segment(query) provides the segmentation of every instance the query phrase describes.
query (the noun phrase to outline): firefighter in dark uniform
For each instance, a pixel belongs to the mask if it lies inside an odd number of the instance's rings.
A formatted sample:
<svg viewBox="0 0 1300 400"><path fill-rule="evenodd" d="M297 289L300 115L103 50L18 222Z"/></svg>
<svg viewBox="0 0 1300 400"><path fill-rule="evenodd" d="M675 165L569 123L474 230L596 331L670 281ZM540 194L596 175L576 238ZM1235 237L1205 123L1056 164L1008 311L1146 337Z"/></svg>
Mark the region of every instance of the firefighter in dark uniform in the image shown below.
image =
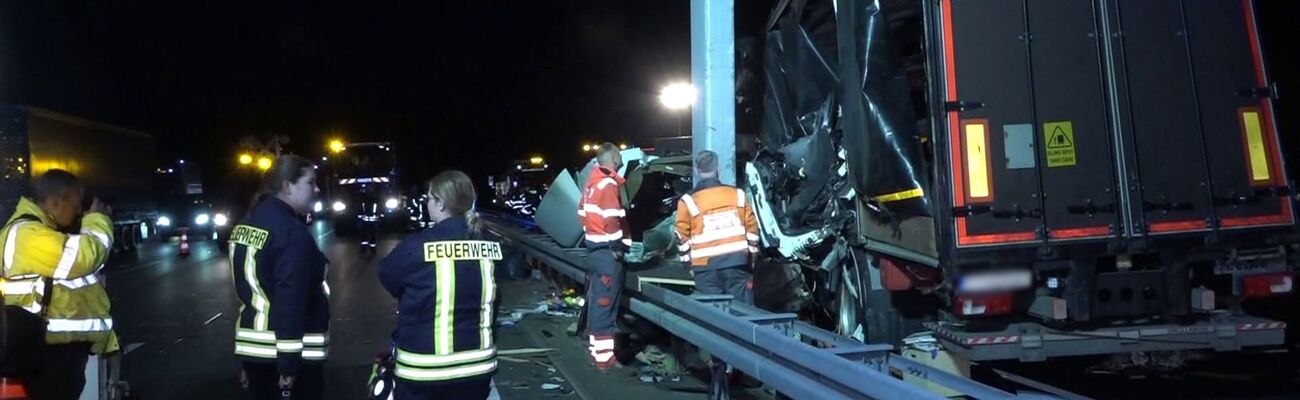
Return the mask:
<svg viewBox="0 0 1300 400"><path fill-rule="evenodd" d="M237 294L242 304L235 332L235 353L242 363L241 382L256 399L318 399L322 398L323 366L328 353L329 289L326 279L326 260L302 220L318 191L313 165L301 157L287 155L277 158L265 178L258 195L259 199L243 222L233 228L229 242L229 256Z"/></svg>
<svg viewBox="0 0 1300 400"><path fill-rule="evenodd" d="M376 252L377 246L377 233L379 222L381 215L379 211L379 203L372 190L368 188L362 190L361 195L360 207L357 214L359 231L361 237L360 250L363 253L368 251L372 254Z"/></svg>
<svg viewBox="0 0 1300 400"><path fill-rule="evenodd" d="M406 238L381 262L378 271L381 283L398 301L398 324L393 336L396 381L393 393L396 400L425 399L486 399L490 393L491 378L497 368L496 349L493 330L496 290L494 275L495 262L502 259L501 247L498 242L481 239L480 230L472 211L475 200L473 184L465 174L458 171L447 171L433 178L428 184L428 199L426 204L433 226Z"/></svg>

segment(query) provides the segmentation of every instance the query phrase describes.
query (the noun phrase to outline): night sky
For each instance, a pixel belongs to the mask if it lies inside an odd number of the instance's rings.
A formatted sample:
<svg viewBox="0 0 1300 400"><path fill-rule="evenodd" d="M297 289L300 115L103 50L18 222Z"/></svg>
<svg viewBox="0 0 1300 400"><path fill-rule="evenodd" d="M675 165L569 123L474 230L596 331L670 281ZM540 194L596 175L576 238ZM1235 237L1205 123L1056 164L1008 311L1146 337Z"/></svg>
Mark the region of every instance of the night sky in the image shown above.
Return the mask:
<svg viewBox="0 0 1300 400"><path fill-rule="evenodd" d="M348 140L395 140L407 176L423 178L442 168L463 168L480 178L505 169L509 161L540 153L559 163L576 163L581 142L599 140L644 144L677 131L678 116L660 108L656 93L667 82L689 79L689 1L549 1L387 2L356 2L348 7L318 2L36 1L12 0L0 6L0 101L41 107L153 133L166 160L185 158L204 162L209 176L233 165L238 137L250 134L288 134L292 152L310 156L320 155L333 131ZM1296 110L1286 95L1297 87L1294 39L1283 0L1261 0L1261 23L1276 80L1283 88L1282 110ZM737 0L741 31L764 21L773 1ZM1289 130L1292 112L1282 112L1284 133Z"/></svg>
<svg viewBox="0 0 1300 400"><path fill-rule="evenodd" d="M395 140L409 175L425 176L438 168L465 168L482 175L504 169L507 162L534 154L575 157L583 139L648 144L654 137L676 132L678 119L658 105L658 89L668 82L689 79L689 2L531 1L405 2L401 5L377 6L378 1L339 6L310 1L272 7L271 3L143 1L121 2L6 1L0 14L3 35L0 89L4 102L38 106L153 133L158 139L161 154L230 167L240 135L275 133L291 136L290 149L303 155L320 155L332 131L349 140Z"/></svg>

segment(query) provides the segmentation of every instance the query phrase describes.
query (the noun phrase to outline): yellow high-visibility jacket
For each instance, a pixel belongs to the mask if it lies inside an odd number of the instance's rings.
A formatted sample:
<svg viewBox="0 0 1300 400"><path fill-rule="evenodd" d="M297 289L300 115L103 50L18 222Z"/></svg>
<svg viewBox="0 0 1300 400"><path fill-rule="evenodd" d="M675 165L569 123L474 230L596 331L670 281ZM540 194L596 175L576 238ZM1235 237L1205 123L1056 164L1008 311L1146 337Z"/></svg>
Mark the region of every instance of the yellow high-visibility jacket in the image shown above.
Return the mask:
<svg viewBox="0 0 1300 400"><path fill-rule="evenodd" d="M100 213L89 213L82 217L80 232L75 234L60 232L51 218L31 200L22 198L0 234L0 252L4 278L0 280L0 289L6 304L20 306L34 313L40 314L42 299L47 295L44 280L52 278L52 296L45 317L49 323L46 338L46 343L55 344L91 341L93 353L100 354L118 351L119 344L113 331L109 299L98 275L112 248L112 222L108 216Z"/></svg>

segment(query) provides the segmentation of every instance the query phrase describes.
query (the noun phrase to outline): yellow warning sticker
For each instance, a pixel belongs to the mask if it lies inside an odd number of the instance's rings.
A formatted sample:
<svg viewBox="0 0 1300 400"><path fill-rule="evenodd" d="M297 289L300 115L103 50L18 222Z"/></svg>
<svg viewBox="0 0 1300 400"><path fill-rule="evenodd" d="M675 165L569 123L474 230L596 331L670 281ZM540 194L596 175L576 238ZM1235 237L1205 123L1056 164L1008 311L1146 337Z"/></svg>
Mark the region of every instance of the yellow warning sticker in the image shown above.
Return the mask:
<svg viewBox="0 0 1300 400"><path fill-rule="evenodd" d="M1044 127L1046 146L1047 164L1049 168L1075 166L1077 162L1076 157L1075 139L1073 133L1071 121L1045 122Z"/></svg>

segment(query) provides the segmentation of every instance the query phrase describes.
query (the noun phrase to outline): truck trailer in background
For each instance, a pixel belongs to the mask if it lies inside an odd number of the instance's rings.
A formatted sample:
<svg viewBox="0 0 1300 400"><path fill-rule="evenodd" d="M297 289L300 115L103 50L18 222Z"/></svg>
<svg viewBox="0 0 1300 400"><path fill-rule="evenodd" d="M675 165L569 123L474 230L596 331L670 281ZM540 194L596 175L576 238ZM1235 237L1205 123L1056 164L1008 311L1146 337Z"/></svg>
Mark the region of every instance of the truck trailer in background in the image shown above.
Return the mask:
<svg viewBox="0 0 1300 400"><path fill-rule="evenodd" d="M392 143L386 142L345 143L341 150L329 157L321 169L325 171L319 179L323 192L320 200L313 205L313 215L333 221L337 230L341 232L351 232L356 231L363 202L374 201L375 212L381 216L380 226L389 229L408 229L415 226L409 218L410 213L403 187L398 174L396 153Z"/></svg>
<svg viewBox="0 0 1300 400"><path fill-rule="evenodd" d="M25 194L31 178L51 169L64 169L76 175L87 184L87 197L96 196L114 207L115 250L132 250L144 239L155 234L162 207L154 189L159 174L154 137L148 134L34 107L5 105L0 107L0 167L0 214L10 216L19 198Z"/></svg>
<svg viewBox="0 0 1300 400"><path fill-rule="evenodd" d="M227 213L207 199L197 163L181 161L163 163L156 157L156 140L149 134L35 107L5 105L0 107L0 166L0 213L7 217L21 196L25 195L31 178L51 169L62 169L77 175L86 185L87 199L97 197L114 207L115 251L132 251L146 239L157 237L168 238L186 230L193 239L210 237L230 223Z"/></svg>

